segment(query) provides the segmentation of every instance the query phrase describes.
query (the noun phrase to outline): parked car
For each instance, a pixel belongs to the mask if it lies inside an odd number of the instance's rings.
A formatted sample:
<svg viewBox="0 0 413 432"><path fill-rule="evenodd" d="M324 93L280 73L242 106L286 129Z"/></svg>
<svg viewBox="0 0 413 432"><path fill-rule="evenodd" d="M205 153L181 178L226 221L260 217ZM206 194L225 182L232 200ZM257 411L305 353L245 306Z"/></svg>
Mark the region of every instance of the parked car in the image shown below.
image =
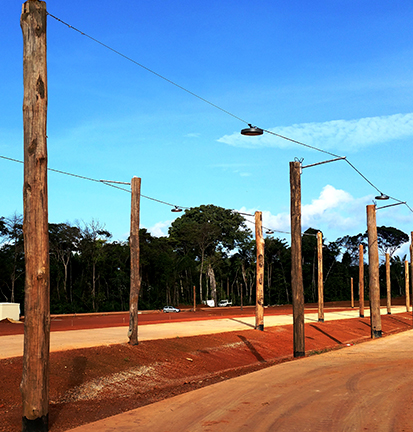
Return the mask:
<svg viewBox="0 0 413 432"><path fill-rule="evenodd" d="M166 306L163 308L163 312L170 313L168 312L173 312L177 313L181 311L180 310L179 308L176 308L172 306Z"/></svg>
<svg viewBox="0 0 413 432"><path fill-rule="evenodd" d="M232 306L232 301L226 300L221 300L218 304L219 307L223 307Z"/></svg>

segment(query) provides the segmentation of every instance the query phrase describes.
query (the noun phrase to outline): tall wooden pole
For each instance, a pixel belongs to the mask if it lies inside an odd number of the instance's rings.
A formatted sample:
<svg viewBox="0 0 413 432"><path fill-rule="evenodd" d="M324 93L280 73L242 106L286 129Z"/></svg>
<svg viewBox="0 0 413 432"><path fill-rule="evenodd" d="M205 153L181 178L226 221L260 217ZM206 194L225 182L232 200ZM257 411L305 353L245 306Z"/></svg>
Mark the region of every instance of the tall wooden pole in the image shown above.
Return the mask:
<svg viewBox="0 0 413 432"><path fill-rule="evenodd" d="M138 301L140 289L140 273L139 269L140 263L139 231L140 217L140 199L141 179L137 177L133 177L131 181L131 218L130 241L130 260L131 264L130 287L130 311L129 330L128 334L129 338L129 343L132 345L138 345Z"/></svg>
<svg viewBox="0 0 413 432"><path fill-rule="evenodd" d="M373 338L377 338L382 336L381 318L380 311L380 297L379 274L379 267L378 244L377 237L376 214L376 209L375 205L368 205L367 210L368 245L369 269L369 286L370 308L371 336Z"/></svg>
<svg viewBox="0 0 413 432"><path fill-rule="evenodd" d="M255 215L255 225L256 247L256 311L255 328L261 331L265 330L264 329L264 239L262 229L262 212L256 210Z"/></svg>
<svg viewBox="0 0 413 432"><path fill-rule="evenodd" d="M387 302L387 314L391 314L391 283L390 264L390 257L389 253L385 253L386 261L386 282Z"/></svg>
<svg viewBox="0 0 413 432"><path fill-rule="evenodd" d="M323 260L322 237L322 233L317 231L317 246L318 268L318 322L324 322L324 303L323 282Z"/></svg>
<svg viewBox="0 0 413 432"><path fill-rule="evenodd" d="M353 277L351 277L351 308L354 308L354 294L353 281Z"/></svg>
<svg viewBox="0 0 413 432"><path fill-rule="evenodd" d="M291 278L292 290L293 312L293 343L294 357L305 356L304 310L304 300L302 268L302 250L301 227L301 162L289 162L290 169L291 213Z"/></svg>
<svg viewBox="0 0 413 432"><path fill-rule="evenodd" d="M196 312L196 288L194 284L193 289L193 311Z"/></svg>
<svg viewBox="0 0 413 432"><path fill-rule="evenodd" d="M364 318L364 255L363 246L361 243L359 246L359 314L361 318Z"/></svg>
<svg viewBox="0 0 413 432"><path fill-rule="evenodd" d="M413 232L411 232L411 236L410 251L410 275L411 293L413 297ZM413 311L413 306L412 308L412 313Z"/></svg>
<svg viewBox="0 0 413 432"><path fill-rule="evenodd" d="M46 2L30 0L23 3L20 23L23 34L23 72L24 88L23 111L24 135L24 184L23 188L24 216L23 226L25 261L25 307L23 368L21 388L23 406L22 431L48 431L49 395L49 357L50 335L50 283L48 219L47 164L47 139L46 135L47 113L47 60L46 31Z"/></svg>
<svg viewBox="0 0 413 432"><path fill-rule="evenodd" d="M406 304L406 311L409 312L410 310L410 292L409 271L409 263L406 259L405 264L405 284Z"/></svg>

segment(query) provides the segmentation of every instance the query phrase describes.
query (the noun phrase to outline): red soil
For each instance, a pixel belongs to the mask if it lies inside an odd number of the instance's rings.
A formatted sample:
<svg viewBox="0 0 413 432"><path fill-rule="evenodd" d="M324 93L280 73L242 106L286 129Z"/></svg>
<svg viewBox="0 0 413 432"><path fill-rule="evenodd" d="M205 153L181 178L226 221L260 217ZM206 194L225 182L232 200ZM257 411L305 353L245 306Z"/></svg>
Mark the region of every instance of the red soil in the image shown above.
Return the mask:
<svg viewBox="0 0 413 432"><path fill-rule="evenodd" d="M204 320L224 318L232 318L244 316L254 316L255 312L255 306L244 306L242 311L239 306L220 308L202 308L198 306L196 312L184 306L179 313L164 313L161 311L142 311L139 315L139 325L154 324L163 323L169 321L185 321ZM80 314L56 315L51 315L51 331L62 331L125 326L129 326L129 312L104 312L91 314L90 313ZM6 320L0 321L0 336L19 334L24 334L24 325L16 325ZM265 308L265 315L279 315L292 314L292 305L269 307ZM347 301L340 303L329 303L324 309L326 313L332 308L336 311L345 309L350 306ZM306 305L305 313L314 313L317 309L317 305L310 305Z"/></svg>
<svg viewBox="0 0 413 432"><path fill-rule="evenodd" d="M50 389L49 430L53 432L62 431L204 386L222 380L227 379L282 362L292 360L292 325L266 328L264 332L248 330L210 335L141 342L137 347L126 344L50 353ZM344 347L348 344L359 343L370 339L370 325L368 317L305 325L307 355L317 354L324 351ZM0 396L0 431L17 432L21 430L22 409L19 388L22 371L22 357L0 360L0 378L2 385ZM412 313L382 315L383 336L412 328ZM1 323L0 335L5 328L22 326L18 324ZM169 317L165 314L157 314L168 319L183 317L182 313Z"/></svg>

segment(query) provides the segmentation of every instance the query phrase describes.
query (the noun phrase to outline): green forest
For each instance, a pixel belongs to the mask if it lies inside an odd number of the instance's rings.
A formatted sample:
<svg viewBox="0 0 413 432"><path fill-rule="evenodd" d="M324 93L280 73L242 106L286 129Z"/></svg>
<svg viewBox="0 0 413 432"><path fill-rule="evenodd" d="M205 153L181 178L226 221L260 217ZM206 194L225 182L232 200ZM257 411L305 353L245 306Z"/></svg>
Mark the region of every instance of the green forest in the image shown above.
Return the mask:
<svg viewBox="0 0 413 432"><path fill-rule="evenodd" d="M193 286L196 286L197 304L208 299L229 299L236 305L255 304L255 264L256 256L254 236L239 213L212 205L204 205L187 210L171 224L167 237L154 237L145 229L140 229L140 261L141 287L139 297L139 309L160 309L165 305L193 305ZM115 241L102 223L94 220L88 223L49 223L51 314L129 310L130 255L128 241ZM345 236L329 243L323 238L323 269L325 302L350 300L350 281L353 276L356 293L359 273L359 244L363 244L366 262L367 238L366 232L352 236ZM21 304L21 313L24 314L24 259L23 216L0 217L0 302L16 302ZM291 304L291 259L290 248L286 240L267 235L265 239L265 266L264 305ZM395 254L398 248L409 240L409 236L395 227L377 227L381 267L380 272L381 296L386 296L384 254L389 252L391 259L391 275L392 297L404 295L404 258ZM302 257L305 303L317 302L317 228L309 228L302 235ZM365 296L368 300L368 266L365 261Z"/></svg>

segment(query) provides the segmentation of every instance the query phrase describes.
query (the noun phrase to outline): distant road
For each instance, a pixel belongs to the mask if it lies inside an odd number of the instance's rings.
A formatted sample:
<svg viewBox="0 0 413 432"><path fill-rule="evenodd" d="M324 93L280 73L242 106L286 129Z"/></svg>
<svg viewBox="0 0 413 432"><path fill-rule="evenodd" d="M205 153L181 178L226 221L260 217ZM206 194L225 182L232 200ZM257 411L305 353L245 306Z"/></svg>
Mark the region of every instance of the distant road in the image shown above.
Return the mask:
<svg viewBox="0 0 413 432"><path fill-rule="evenodd" d="M226 316L215 315L209 311L205 312L206 316L196 313L156 314L140 315L143 317L157 315L163 318L163 322L149 321L139 327L139 341L211 334L232 331L237 331L254 328L255 321L254 311L252 307L249 311L249 315L236 314L227 309L221 312L227 312ZM61 321L55 321L61 324L63 332L55 329L51 333L51 340L50 351L57 351L123 343L128 343L127 314L108 314L110 315L92 316L88 315L73 317L60 317ZM0 358L9 358L23 355L23 334L11 334L0 337ZM293 324L292 310L288 309L286 313L265 314L263 326L268 327ZM328 308L325 312L325 321L360 317L358 309ZM318 316L317 309L307 309L305 316L305 322L318 322ZM89 319L95 319L90 327L80 329L70 325L72 318L74 323L78 320L82 323L90 323ZM122 324L115 326L96 326L108 319L114 318ZM393 308L394 313L400 313L405 312L405 307L398 306ZM24 325L8 323L8 326L16 326L22 329ZM382 308L381 313L386 315L386 308ZM369 311L365 310L367 317Z"/></svg>

